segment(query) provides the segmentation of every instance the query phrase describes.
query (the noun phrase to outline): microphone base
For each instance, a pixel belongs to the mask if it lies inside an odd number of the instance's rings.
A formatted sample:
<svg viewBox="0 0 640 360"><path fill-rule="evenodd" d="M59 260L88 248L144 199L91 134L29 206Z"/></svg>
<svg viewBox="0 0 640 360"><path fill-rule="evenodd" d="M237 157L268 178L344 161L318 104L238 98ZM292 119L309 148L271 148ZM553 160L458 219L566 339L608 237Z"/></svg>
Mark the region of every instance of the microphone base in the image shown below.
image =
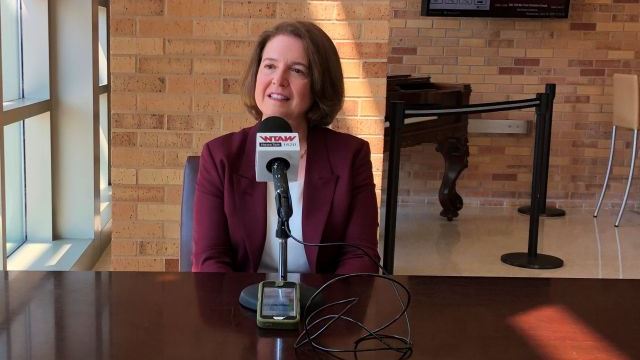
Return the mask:
<svg viewBox="0 0 640 360"><path fill-rule="evenodd" d="M258 298L258 284L253 284L244 288L241 292L239 298L239 303L244 307L255 312L257 308ZM305 308L311 297L317 290L317 289L306 285L302 283L298 283L300 288L300 292L301 314ZM312 308L317 308L322 302L321 296L316 296Z"/></svg>

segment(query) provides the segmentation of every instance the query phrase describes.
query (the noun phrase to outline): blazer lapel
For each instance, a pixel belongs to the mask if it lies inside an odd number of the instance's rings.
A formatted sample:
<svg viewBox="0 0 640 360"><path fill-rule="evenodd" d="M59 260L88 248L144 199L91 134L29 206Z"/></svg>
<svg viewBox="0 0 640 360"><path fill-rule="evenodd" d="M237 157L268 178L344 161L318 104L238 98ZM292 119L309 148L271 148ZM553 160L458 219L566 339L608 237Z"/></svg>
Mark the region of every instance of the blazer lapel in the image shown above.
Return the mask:
<svg viewBox="0 0 640 360"><path fill-rule="evenodd" d="M257 272L262 256L266 233L266 183L260 183L256 182L255 167L255 143L257 126L254 126L249 134L246 145L246 149L244 153L237 173L233 175L234 187L234 200L237 211L234 215L240 217L243 225L242 231L244 235L244 244L251 263L252 270Z"/></svg>
<svg viewBox="0 0 640 360"><path fill-rule="evenodd" d="M308 136L307 153L307 158L305 172L305 180L303 194L302 230L303 234L303 241L310 243L317 244L321 243L322 236L331 207L338 178L334 173L332 169L326 139L326 132L321 129L316 129L310 128ZM317 261L318 247L313 246L309 246L305 248L310 268L314 273L317 269Z"/></svg>

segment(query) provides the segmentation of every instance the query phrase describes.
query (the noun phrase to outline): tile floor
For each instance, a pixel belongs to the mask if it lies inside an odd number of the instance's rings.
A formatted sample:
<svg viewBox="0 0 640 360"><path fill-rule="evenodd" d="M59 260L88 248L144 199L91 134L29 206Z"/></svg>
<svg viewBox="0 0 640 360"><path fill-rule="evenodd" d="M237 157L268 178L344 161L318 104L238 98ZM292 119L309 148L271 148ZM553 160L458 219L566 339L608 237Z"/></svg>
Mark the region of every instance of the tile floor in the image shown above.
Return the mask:
<svg viewBox="0 0 640 360"><path fill-rule="evenodd" d="M593 210L577 209L568 209L565 218L541 218L539 232L539 252L560 257L565 263L562 268L551 270L532 270L505 265L500 260L500 256L507 252L527 252L529 217L518 213L515 208L493 207L465 207L457 220L449 222L439 216L439 208L420 206L401 206L398 211L395 270L395 274L490 276L607 278L640 278L640 212L626 209L620 228L613 227L616 213L612 210L602 210L597 220L592 217Z"/></svg>
<svg viewBox="0 0 640 360"><path fill-rule="evenodd" d="M466 206L455 221L449 222L439 216L439 209L434 205L402 205L398 211L395 274L470 276L574 277L583 278L640 278L640 212L632 210L626 211L620 227L616 229L613 225L616 214L614 210L603 210L597 219L592 218L593 210L567 209L567 216L560 218L541 218L539 232L539 252L563 258L565 264L562 268L553 270L529 270L503 264L499 259L502 254L510 252L527 252L529 217L517 213L516 208ZM94 268L95 271L109 271L111 252L109 246Z"/></svg>

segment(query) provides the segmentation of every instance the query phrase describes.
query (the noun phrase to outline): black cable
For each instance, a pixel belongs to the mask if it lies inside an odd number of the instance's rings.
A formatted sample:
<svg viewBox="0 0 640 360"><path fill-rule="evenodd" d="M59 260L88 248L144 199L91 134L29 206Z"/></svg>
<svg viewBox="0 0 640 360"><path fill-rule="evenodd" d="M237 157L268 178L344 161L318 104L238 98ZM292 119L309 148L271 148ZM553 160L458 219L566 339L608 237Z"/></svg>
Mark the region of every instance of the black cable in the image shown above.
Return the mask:
<svg viewBox="0 0 640 360"><path fill-rule="evenodd" d="M291 234L288 222L286 222L285 227L288 236L298 243L304 246L348 246L358 249L382 271L382 275L375 273L360 273L341 275L327 282L310 297L303 312L304 320L304 330L298 337L294 346L296 350L308 343L313 349L321 351L337 359L343 359L335 354L342 353L352 353L357 360L359 353L377 351L392 351L400 354L399 359L407 359L412 355L413 347L411 340L411 329L407 313L411 298L411 295L407 287L391 277L385 270L371 255L358 245L346 243L335 243L313 244L303 242ZM391 320L374 330L367 328L364 324L345 315L358 301L358 296L333 302L320 307L310 314L310 306L317 297L327 288L337 282L351 277L372 277L385 279L390 282L401 306L401 311ZM367 333L354 340L353 349L338 349L326 347L314 340L325 332L330 326L339 321L346 321L356 325ZM381 333L395 323L404 315L408 333L406 337ZM324 315L318 319L313 319L326 309L343 304L348 304L337 314ZM378 347L363 349L358 348L362 344L371 341L376 341L380 343ZM392 339L403 344L402 346L396 346L389 343L386 339ZM404 290L406 302L402 298L398 290L398 286ZM315 328L321 328L312 334L311 330Z"/></svg>

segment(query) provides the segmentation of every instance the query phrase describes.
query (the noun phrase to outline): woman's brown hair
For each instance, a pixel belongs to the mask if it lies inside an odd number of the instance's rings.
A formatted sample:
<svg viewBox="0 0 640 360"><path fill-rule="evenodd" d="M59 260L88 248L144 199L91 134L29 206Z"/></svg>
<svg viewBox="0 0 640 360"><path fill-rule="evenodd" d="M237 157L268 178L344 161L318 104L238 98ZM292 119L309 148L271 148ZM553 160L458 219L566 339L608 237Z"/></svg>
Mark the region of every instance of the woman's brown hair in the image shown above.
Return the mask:
<svg viewBox="0 0 640 360"><path fill-rule="evenodd" d="M322 29L311 22L296 21L294 22L283 22L261 34L251 55L250 61L243 77L242 94L243 103L253 117L257 120L262 120L262 113L255 102L255 94L256 78L262 59L262 54L267 43L277 35L290 35L302 41L309 64L310 83L312 103L306 115L309 127L330 125L342 107L344 98L344 86L343 75L339 56L336 48L332 41Z"/></svg>

